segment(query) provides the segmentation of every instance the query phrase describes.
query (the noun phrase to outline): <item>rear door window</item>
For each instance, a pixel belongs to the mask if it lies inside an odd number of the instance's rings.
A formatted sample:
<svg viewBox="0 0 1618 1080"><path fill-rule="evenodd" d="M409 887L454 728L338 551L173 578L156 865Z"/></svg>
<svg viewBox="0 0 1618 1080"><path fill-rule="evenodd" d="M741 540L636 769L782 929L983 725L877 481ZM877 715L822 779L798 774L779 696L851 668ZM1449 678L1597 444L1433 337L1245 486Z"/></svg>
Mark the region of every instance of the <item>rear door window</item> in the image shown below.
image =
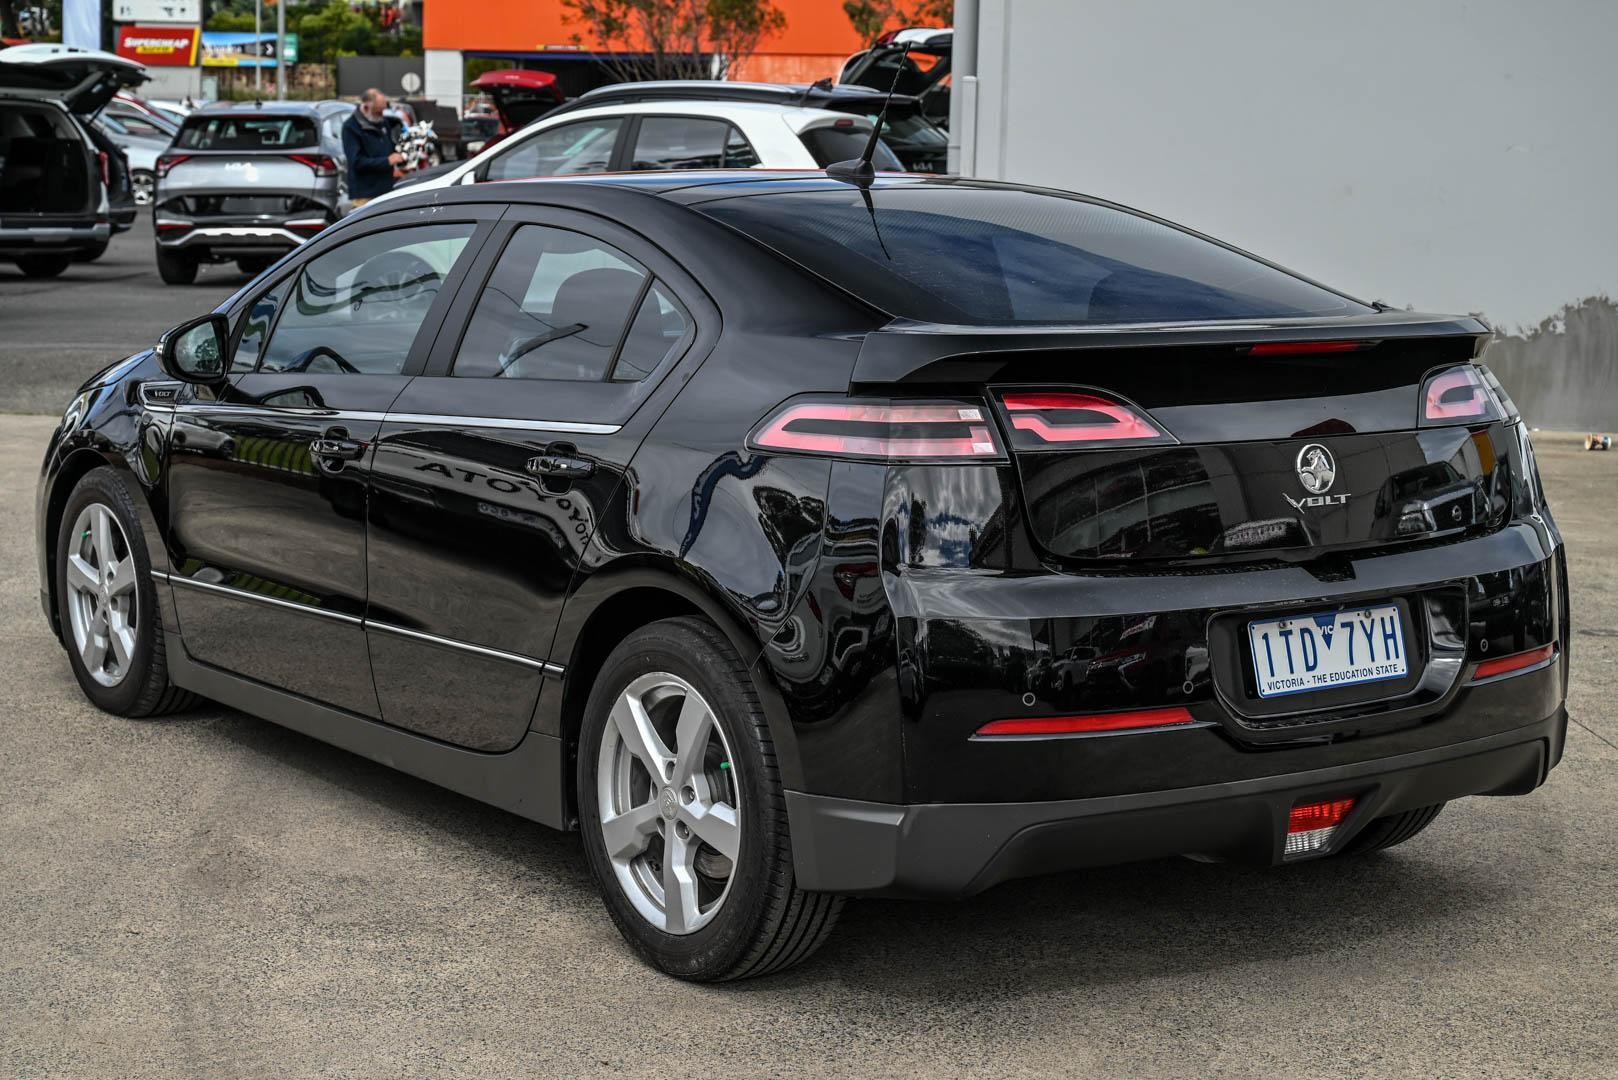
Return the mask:
<svg viewBox="0 0 1618 1080"><path fill-rule="evenodd" d="M653 372L688 338L691 320L676 300L654 281L645 267L620 250L579 232L526 224L511 236L479 298L455 358L452 373L457 376L578 381L639 381Z"/></svg>
<svg viewBox="0 0 1618 1080"><path fill-rule="evenodd" d="M736 128L722 120L694 117L648 116L641 119L632 157L632 168L638 170L674 170L748 168L758 164L760 159L746 139Z"/></svg>
<svg viewBox="0 0 1618 1080"><path fill-rule="evenodd" d="M312 118L304 116L225 115L189 116L173 143L177 149L245 151L303 148L317 145L316 126Z"/></svg>
<svg viewBox="0 0 1618 1080"><path fill-rule="evenodd" d="M622 121L616 117L562 125L536 134L507 148L497 146L496 155L487 168L484 178L490 181L599 172L608 170Z"/></svg>

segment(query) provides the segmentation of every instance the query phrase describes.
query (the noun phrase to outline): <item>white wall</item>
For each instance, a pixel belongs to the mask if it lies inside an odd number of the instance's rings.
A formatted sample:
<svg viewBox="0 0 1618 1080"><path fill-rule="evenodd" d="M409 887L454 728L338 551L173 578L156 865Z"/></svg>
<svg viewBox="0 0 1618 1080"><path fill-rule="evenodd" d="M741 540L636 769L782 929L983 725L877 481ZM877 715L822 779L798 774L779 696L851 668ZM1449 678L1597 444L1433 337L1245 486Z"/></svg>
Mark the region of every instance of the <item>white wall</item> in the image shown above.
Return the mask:
<svg viewBox="0 0 1618 1080"><path fill-rule="evenodd" d="M1186 224L1362 296L1433 311L1482 312L1503 329L1537 323L1564 305L1601 292L1618 294L1618 4L1597 0L1039 0L980 0L975 157L977 175L1050 184L1117 200Z"/></svg>
<svg viewBox="0 0 1618 1080"><path fill-rule="evenodd" d="M445 50L429 49L424 51L424 96L435 100L438 104L455 109L458 116L462 108L464 64L463 55L459 50Z"/></svg>

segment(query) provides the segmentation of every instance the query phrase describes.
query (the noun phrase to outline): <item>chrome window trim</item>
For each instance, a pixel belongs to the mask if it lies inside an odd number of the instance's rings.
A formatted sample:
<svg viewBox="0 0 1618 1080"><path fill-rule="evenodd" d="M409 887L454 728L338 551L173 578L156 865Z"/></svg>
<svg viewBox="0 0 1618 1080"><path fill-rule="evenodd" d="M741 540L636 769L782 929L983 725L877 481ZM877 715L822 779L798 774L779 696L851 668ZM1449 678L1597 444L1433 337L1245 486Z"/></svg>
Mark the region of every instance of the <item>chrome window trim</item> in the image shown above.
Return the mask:
<svg viewBox="0 0 1618 1080"><path fill-rule="evenodd" d="M322 617L364 629L416 640L533 669L549 677L561 677L566 673L563 666L546 661L369 619L312 607L227 586L200 581L180 575L151 569L151 578L177 585L276 607L312 616Z"/></svg>
<svg viewBox="0 0 1618 1080"><path fill-rule="evenodd" d="M579 422L435 414L313 409L302 407L286 407L228 402L187 402L173 407L186 412L226 409L263 412L267 414L303 416L335 420L390 422L448 427L498 428L561 433L609 435L619 433L621 425Z"/></svg>

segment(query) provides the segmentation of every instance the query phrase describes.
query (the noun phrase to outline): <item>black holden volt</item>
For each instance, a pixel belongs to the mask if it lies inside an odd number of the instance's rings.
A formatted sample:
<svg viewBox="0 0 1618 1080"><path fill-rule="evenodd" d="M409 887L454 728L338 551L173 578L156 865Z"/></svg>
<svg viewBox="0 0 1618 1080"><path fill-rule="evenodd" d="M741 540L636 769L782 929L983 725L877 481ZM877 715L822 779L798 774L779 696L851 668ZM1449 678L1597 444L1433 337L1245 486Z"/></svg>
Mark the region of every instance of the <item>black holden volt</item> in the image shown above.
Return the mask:
<svg viewBox="0 0 1618 1080"><path fill-rule="evenodd" d="M203 695L549 825L578 830L610 914L630 944L664 972L701 980L764 974L805 958L827 937L845 895L965 896L1021 875L1177 854L1267 864L1369 852L1408 840L1460 796L1525 794L1543 783L1565 744L1568 619L1565 557L1517 410L1478 358L1489 329L1473 318L1421 315L1363 303L1197 234L1115 205L1059 192L949 178L681 172L430 191L349 219L313 239L218 308L93 378L72 402L47 452L37 505L44 608L90 700L114 714L149 717Z"/></svg>

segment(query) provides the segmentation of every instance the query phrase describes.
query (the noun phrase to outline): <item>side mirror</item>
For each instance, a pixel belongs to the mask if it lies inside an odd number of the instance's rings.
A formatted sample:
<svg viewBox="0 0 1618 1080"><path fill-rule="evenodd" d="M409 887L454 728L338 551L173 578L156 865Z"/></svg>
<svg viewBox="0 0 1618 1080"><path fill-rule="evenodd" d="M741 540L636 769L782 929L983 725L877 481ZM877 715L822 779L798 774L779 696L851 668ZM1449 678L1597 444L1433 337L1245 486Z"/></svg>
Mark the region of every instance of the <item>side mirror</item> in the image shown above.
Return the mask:
<svg viewBox="0 0 1618 1080"><path fill-rule="evenodd" d="M229 365L230 327L225 315L214 313L182 323L163 334L157 345L162 369L173 378L194 384L216 385L224 382Z"/></svg>

